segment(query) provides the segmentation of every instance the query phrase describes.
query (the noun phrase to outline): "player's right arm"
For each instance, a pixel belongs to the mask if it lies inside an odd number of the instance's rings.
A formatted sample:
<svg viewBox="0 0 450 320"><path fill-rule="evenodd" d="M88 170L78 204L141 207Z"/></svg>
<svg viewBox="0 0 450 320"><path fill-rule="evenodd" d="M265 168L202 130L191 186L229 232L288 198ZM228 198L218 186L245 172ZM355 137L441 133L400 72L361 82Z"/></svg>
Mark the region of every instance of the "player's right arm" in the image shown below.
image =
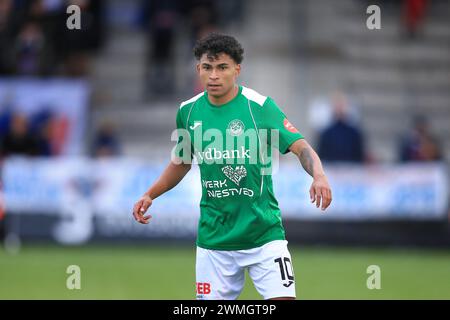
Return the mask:
<svg viewBox="0 0 450 320"><path fill-rule="evenodd" d="M151 205L153 200L164 193L168 191L177 185L184 177L191 168L191 164L179 163L181 164L175 164L172 160L158 179L149 189L135 204L133 208L133 215L135 220L143 224L148 224L152 216L151 215L143 216Z"/></svg>
<svg viewBox="0 0 450 320"><path fill-rule="evenodd" d="M187 108L183 110L180 106L176 116L176 125L178 136L177 147L181 147L181 149L176 148L171 155L171 161L156 182L144 194L135 204L133 208L133 215L135 220L143 224L148 224L151 217L151 215L143 216L151 205L153 200L159 196L175 187L184 177L191 168L192 161L186 161L185 157L192 160L191 146L189 133L187 132L186 115ZM187 146L187 150L183 150L183 146Z"/></svg>

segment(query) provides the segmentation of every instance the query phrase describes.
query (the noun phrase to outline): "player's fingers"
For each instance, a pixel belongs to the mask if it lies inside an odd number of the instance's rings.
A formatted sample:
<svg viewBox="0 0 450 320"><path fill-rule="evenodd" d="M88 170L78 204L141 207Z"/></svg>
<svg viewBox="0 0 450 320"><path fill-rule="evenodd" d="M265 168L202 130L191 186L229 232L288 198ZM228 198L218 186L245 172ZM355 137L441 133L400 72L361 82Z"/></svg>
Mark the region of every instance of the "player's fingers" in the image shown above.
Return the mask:
<svg viewBox="0 0 450 320"><path fill-rule="evenodd" d="M134 210L133 212L133 216L136 221L139 221L139 217L137 212Z"/></svg>
<svg viewBox="0 0 450 320"><path fill-rule="evenodd" d="M147 216L139 215L139 219L138 222L142 224L148 224L149 220L152 217L149 215Z"/></svg>
<svg viewBox="0 0 450 320"><path fill-rule="evenodd" d="M144 200L140 200L135 204L134 208L136 212L140 212L139 211L142 205L143 201Z"/></svg>
<svg viewBox="0 0 450 320"><path fill-rule="evenodd" d="M323 188L322 193L323 195L322 208L320 209L325 210L329 205L331 200L329 192L327 188Z"/></svg>
<svg viewBox="0 0 450 320"><path fill-rule="evenodd" d="M332 200L332 196L331 189L328 188L327 191L329 199L329 201L327 207L331 204Z"/></svg>
<svg viewBox="0 0 450 320"><path fill-rule="evenodd" d="M315 189L312 185L309 191L310 195L310 199L313 204L316 198Z"/></svg>
<svg viewBox="0 0 450 320"><path fill-rule="evenodd" d="M136 220L137 221L140 223L143 223L144 221L144 219L141 214L137 213L136 216L137 217Z"/></svg>
<svg viewBox="0 0 450 320"><path fill-rule="evenodd" d="M146 216L142 218L143 222L141 223L145 224L148 224L150 220L152 217L153 216L150 215Z"/></svg>
<svg viewBox="0 0 450 320"><path fill-rule="evenodd" d="M137 222L138 221L140 220L140 215L139 215L137 207L135 205L135 208L133 210L133 216Z"/></svg>
<svg viewBox="0 0 450 320"><path fill-rule="evenodd" d="M138 204L136 202L133 207L133 216L136 212L137 213L138 208Z"/></svg>
<svg viewBox="0 0 450 320"><path fill-rule="evenodd" d="M316 191L316 207L319 208L322 201L322 197L321 190L319 189L317 190Z"/></svg>
<svg viewBox="0 0 450 320"><path fill-rule="evenodd" d="M151 201L143 201L142 205L140 209L140 211L142 214L146 212L151 205Z"/></svg>
<svg viewBox="0 0 450 320"><path fill-rule="evenodd" d="M142 201L138 201L134 206L133 211L133 215L136 221L140 221L141 216L139 210L140 212L141 204L142 206Z"/></svg>

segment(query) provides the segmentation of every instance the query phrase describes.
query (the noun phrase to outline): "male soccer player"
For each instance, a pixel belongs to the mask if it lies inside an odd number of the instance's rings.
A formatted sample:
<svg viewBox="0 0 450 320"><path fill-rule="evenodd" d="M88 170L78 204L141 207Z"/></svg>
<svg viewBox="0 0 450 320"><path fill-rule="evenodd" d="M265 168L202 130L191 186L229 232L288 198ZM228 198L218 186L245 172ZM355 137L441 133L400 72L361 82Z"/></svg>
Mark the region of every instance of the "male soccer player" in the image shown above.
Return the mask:
<svg viewBox="0 0 450 320"><path fill-rule="evenodd" d="M296 299L295 283L291 257L288 249L278 204L273 192L271 175L265 169L270 148L264 148L263 140L283 154L291 151L297 155L305 171L313 177L310 193L311 201L324 210L330 205L332 197L330 187L317 154L270 97L264 96L251 89L237 84L243 58L243 49L236 39L230 36L213 33L198 41L193 51L198 61L196 69L205 91L188 100L181 103L176 120L179 137L172 159L160 177L136 203L133 209L134 218L140 223L147 224L152 216L145 214L153 200L178 184L191 168L191 159L195 156L200 168L202 188L201 211L198 227L196 265L197 299L236 299L244 287L244 274L246 268L258 291L264 299Z"/></svg>

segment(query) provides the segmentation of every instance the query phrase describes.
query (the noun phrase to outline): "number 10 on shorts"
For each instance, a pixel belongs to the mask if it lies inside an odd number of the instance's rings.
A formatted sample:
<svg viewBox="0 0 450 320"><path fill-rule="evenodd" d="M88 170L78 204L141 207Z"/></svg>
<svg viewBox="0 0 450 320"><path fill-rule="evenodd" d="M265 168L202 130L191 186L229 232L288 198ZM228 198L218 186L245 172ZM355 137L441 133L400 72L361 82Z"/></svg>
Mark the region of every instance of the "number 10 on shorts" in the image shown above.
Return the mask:
<svg viewBox="0 0 450 320"><path fill-rule="evenodd" d="M291 286L294 282L294 275L292 267L292 263L288 257L281 257L274 260L275 263L278 263L280 270L280 275L283 282L283 286L287 287Z"/></svg>

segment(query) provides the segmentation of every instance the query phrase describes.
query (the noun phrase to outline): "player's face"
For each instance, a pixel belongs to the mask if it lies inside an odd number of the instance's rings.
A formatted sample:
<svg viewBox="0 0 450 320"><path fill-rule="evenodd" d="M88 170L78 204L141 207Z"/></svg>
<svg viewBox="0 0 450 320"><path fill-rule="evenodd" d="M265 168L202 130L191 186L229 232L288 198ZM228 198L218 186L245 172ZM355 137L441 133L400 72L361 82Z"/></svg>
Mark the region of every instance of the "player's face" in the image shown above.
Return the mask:
<svg viewBox="0 0 450 320"><path fill-rule="evenodd" d="M240 65L235 62L228 54L221 53L216 57L208 56L205 52L197 65L197 70L203 87L207 90L208 94L217 98L227 95L234 87L238 76L240 73Z"/></svg>

